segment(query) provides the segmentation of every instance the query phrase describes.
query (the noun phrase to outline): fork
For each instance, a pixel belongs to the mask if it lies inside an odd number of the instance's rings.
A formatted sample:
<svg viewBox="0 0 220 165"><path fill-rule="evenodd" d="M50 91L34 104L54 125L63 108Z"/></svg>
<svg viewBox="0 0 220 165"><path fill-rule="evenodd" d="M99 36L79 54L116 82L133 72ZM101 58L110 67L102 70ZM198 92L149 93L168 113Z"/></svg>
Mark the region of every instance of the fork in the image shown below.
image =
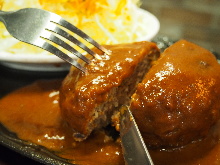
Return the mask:
<svg viewBox="0 0 220 165"><path fill-rule="evenodd" d="M54 13L40 9L34 8L26 8L15 11L11 11L7 12L3 11L0 11L0 21L3 22L6 28L11 35L15 38L21 41L41 48L48 51L74 66L84 72L87 70L74 59L70 57L65 53L54 45L57 45L62 47L66 50L77 56L85 62L89 64L91 61L70 45L65 41L62 37L68 40L84 50L89 54L96 58L99 58L99 55L94 52L68 32L69 30L85 40L105 53L109 53L107 49L97 43L97 42L82 31L64 19L60 16ZM56 43L54 44L50 43Z"/></svg>

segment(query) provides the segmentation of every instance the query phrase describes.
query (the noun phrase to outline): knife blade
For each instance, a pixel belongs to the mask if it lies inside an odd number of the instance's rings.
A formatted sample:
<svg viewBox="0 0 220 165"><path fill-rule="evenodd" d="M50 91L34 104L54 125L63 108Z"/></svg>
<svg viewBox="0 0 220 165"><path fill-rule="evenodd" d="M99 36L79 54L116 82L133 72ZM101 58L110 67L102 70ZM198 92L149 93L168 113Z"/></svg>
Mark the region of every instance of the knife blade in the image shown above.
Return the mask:
<svg viewBox="0 0 220 165"><path fill-rule="evenodd" d="M128 106L123 106L120 110L121 114L120 115L120 133L122 149L125 161L127 165L153 165L153 162L151 158L147 148L145 144L141 134L136 123L134 118Z"/></svg>

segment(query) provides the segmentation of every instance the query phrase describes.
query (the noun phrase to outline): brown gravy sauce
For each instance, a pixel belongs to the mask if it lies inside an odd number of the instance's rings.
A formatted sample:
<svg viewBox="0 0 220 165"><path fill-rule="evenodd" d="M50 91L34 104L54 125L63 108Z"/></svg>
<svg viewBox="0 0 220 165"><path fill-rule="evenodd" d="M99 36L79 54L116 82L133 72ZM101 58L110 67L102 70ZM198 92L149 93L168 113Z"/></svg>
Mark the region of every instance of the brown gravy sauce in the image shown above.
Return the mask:
<svg viewBox="0 0 220 165"><path fill-rule="evenodd" d="M16 133L19 138L40 145L44 146L59 156L65 158L70 159L72 163L92 165L99 164L112 164L117 165L124 164L123 157L119 140L115 141L103 133L102 131L93 133L88 139L82 142L75 142L72 137L72 131L62 119L60 114L59 103L59 88L62 80L49 81L39 81L15 91L9 94L0 100L0 122L9 130ZM217 124L208 138L202 141L193 143L182 148L170 151L162 150L149 150L155 165L195 165L220 164L220 141L219 137L220 133L220 124Z"/></svg>

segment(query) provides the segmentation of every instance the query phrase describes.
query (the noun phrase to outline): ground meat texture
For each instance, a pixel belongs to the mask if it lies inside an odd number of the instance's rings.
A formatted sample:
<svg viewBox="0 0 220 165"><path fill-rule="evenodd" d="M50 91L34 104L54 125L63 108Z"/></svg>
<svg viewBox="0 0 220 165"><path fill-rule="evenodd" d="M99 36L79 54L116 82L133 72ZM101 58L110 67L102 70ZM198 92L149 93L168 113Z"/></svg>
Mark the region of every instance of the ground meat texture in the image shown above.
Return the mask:
<svg viewBox="0 0 220 165"><path fill-rule="evenodd" d="M111 51L111 55L101 55L102 60L93 59L93 65L86 65L87 72L85 74L76 69L72 68L62 84L60 92L60 102L61 112L63 117L75 132L74 135L75 140L80 141L86 139L93 130L108 125L111 121L111 117L118 108L123 104L128 104L131 96L134 92L137 84L141 81L151 65L151 62L158 58L160 53L157 47L154 43L143 41L145 42L139 42L126 44L112 45L106 45L105 47ZM98 50L93 50L99 54L103 53Z"/></svg>
<svg viewBox="0 0 220 165"><path fill-rule="evenodd" d="M185 40L181 40L168 48L155 63L149 71L142 83L139 84L137 88L136 93L132 96L131 109L146 143L150 148L170 148L182 146L204 137L208 134L210 129L216 122L219 118L219 114L220 106L219 102L220 98L220 66L217 62L215 57L207 50Z"/></svg>

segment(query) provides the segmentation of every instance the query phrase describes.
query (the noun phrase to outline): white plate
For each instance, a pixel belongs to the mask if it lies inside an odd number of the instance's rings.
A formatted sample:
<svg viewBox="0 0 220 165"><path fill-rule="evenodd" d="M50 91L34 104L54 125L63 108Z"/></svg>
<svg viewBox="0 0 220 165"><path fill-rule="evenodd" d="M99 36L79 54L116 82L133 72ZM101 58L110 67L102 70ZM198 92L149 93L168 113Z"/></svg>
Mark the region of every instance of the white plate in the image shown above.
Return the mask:
<svg viewBox="0 0 220 165"><path fill-rule="evenodd" d="M65 71L69 69L70 65L65 62L61 59L54 55L48 55L47 53L43 54L15 54L0 52L0 64L14 69L24 70L33 71L56 71L54 72L61 71ZM146 30L150 31L147 35L140 38L135 41L150 41L155 37L158 32L160 28L160 24L157 18L146 10L140 9L139 12L144 15L144 18L149 22L146 26Z"/></svg>

